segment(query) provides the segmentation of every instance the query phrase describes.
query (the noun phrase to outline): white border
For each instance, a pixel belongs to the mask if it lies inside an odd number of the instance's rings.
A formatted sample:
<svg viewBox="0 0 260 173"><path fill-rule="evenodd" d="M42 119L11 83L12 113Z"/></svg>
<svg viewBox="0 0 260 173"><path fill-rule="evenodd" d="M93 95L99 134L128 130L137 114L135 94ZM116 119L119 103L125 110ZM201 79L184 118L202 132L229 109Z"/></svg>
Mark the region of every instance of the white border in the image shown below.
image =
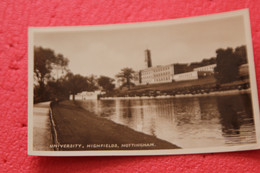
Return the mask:
<svg viewBox="0 0 260 173"><path fill-rule="evenodd" d="M250 24L249 13L248 9L244 9L235 11L203 16L185 18L179 19L160 21L139 23L117 24L110 25L88 26L59 27L30 27L28 31L28 58L29 56L28 65L28 155L47 156L106 156L137 155L161 155L182 154L205 153L235 151L251 150L260 148L260 130L259 107L257 89L255 70L253 52L251 34ZM164 26L176 24L190 23L217 19L221 19L233 17L237 16L243 16L244 20L244 24L246 36L246 42L247 48L250 77L251 94L253 107L257 143L253 144L236 146L224 147L197 148L193 149L173 149L151 150L136 150L96 151L33 151L33 143L32 139L33 135L33 47L34 33L39 32L56 32L79 31L90 31L111 30L147 27L160 26Z"/></svg>

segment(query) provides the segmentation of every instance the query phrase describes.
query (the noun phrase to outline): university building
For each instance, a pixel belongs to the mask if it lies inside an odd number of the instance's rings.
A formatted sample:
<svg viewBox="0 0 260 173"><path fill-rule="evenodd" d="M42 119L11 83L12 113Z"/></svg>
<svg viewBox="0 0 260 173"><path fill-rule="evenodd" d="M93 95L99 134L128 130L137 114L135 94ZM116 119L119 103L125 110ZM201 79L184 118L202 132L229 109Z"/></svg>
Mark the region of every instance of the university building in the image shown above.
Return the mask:
<svg viewBox="0 0 260 173"><path fill-rule="evenodd" d="M206 76L211 75L214 73L214 69L216 66L216 64L207 65L202 67L194 68L193 71L180 73L179 71L182 71L179 64L160 65L153 67L152 66L151 57L151 53L149 49L145 50L145 64L146 68L139 71L135 72L133 80L136 86L137 85L155 84L160 83L169 83L174 81L179 82L177 81L195 80Z"/></svg>
<svg viewBox="0 0 260 173"><path fill-rule="evenodd" d="M144 84L162 83L172 82L174 73L174 66L172 63L171 65L159 66L149 68L141 70L140 69L141 76L140 74L141 79L141 83Z"/></svg>

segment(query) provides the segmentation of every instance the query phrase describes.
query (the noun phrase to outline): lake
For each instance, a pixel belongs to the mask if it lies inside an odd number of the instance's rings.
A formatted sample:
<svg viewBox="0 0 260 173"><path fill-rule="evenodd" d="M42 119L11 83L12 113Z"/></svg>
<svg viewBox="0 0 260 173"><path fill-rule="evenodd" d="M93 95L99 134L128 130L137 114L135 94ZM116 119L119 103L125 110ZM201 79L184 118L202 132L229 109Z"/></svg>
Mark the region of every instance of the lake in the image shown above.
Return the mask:
<svg viewBox="0 0 260 173"><path fill-rule="evenodd" d="M251 99L250 94L242 94L240 95L218 96L188 97L186 98L162 98L136 99L90 100L79 101L81 106L85 109L96 114L97 116L109 119L115 122L129 127L137 131L152 135L177 145L183 148L193 148L208 147L227 146L256 143L256 139Z"/></svg>

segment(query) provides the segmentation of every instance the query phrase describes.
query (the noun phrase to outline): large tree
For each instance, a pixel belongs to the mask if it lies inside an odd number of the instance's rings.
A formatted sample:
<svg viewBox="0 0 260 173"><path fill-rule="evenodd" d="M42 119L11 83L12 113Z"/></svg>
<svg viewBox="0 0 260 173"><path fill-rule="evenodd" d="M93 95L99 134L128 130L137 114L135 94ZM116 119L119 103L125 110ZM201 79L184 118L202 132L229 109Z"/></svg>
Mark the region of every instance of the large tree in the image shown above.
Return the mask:
<svg viewBox="0 0 260 173"><path fill-rule="evenodd" d="M40 47L34 47L34 69L35 89L35 98L38 99L34 101L38 102L41 101L49 100L49 96L46 90L46 85L50 80L52 76L51 75L52 71L57 69L62 70L66 70L69 60L60 54L56 54L53 50Z"/></svg>
<svg viewBox="0 0 260 173"><path fill-rule="evenodd" d="M73 73L68 73L65 77L66 83L66 85L65 83L68 92L73 96L73 100L75 100L75 96L76 94L81 92L84 91L88 91L89 89L89 87L88 78L80 75L78 74L74 75Z"/></svg>
<svg viewBox="0 0 260 173"><path fill-rule="evenodd" d="M113 85L114 79L110 78L106 76L100 76L97 81L98 81L98 85L104 90L107 92L109 92L113 91L113 90L115 87L114 83Z"/></svg>
<svg viewBox="0 0 260 173"><path fill-rule="evenodd" d="M123 83L124 86L125 84L128 88L129 90L130 88L130 86L134 84L130 81L132 80L134 76L133 77L134 71L134 70L130 68L124 68L120 70L122 71L115 76L120 79Z"/></svg>
<svg viewBox="0 0 260 173"><path fill-rule="evenodd" d="M219 84L220 83L226 83L234 81L238 79L239 70L240 60L239 56L236 54L234 52L232 48L228 48L226 49L219 49L216 51L217 55L216 61L217 65L215 69L215 76Z"/></svg>

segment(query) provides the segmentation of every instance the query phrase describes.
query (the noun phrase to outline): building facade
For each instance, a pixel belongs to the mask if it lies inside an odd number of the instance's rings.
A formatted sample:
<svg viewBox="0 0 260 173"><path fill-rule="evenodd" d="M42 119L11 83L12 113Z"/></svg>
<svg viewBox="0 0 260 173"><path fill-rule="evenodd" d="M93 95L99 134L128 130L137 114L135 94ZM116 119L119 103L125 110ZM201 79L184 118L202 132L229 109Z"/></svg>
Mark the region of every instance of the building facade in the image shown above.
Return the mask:
<svg viewBox="0 0 260 173"><path fill-rule="evenodd" d="M188 72L174 75L173 79L175 79L173 80L177 82L180 81L194 80L198 79L198 71L190 71L192 72Z"/></svg>
<svg viewBox="0 0 260 173"><path fill-rule="evenodd" d="M212 64L210 65L204 66L192 69L194 70L192 71L201 71L199 72L203 71L208 72L212 72L213 74L214 70L215 66L216 68L216 64Z"/></svg>
<svg viewBox="0 0 260 173"><path fill-rule="evenodd" d="M141 73L142 72L138 71L134 73L133 76L133 83L136 85L140 85L141 83Z"/></svg>
<svg viewBox="0 0 260 173"><path fill-rule="evenodd" d="M145 68L139 71L135 72L133 76L133 80L132 80L135 85L160 84L158 83L169 83L175 81L180 81L195 80L200 78L204 78L210 76L214 74L214 70L217 64L213 64L192 69L188 67L188 64L177 64L161 65L153 67L152 66L151 52L148 48L146 51L145 49Z"/></svg>
<svg viewBox="0 0 260 173"><path fill-rule="evenodd" d="M171 82L173 81L174 71L174 65L172 64L168 65L162 66L157 66L156 70L155 68L154 71L154 83L166 83Z"/></svg>
<svg viewBox="0 0 260 173"><path fill-rule="evenodd" d="M163 83L172 82L174 73L174 66L172 63L171 65L159 66L148 68L141 70L140 71L135 73L134 76L134 82L136 85L147 84Z"/></svg>
<svg viewBox="0 0 260 173"><path fill-rule="evenodd" d="M154 83L154 67L150 68L144 69L140 71L141 75L141 83L139 84L150 84Z"/></svg>
<svg viewBox="0 0 260 173"><path fill-rule="evenodd" d="M103 94L103 92L99 91L87 92L89 91L84 91L75 95L75 100L95 100L97 99L99 94ZM73 95L70 95L70 100L73 100Z"/></svg>

